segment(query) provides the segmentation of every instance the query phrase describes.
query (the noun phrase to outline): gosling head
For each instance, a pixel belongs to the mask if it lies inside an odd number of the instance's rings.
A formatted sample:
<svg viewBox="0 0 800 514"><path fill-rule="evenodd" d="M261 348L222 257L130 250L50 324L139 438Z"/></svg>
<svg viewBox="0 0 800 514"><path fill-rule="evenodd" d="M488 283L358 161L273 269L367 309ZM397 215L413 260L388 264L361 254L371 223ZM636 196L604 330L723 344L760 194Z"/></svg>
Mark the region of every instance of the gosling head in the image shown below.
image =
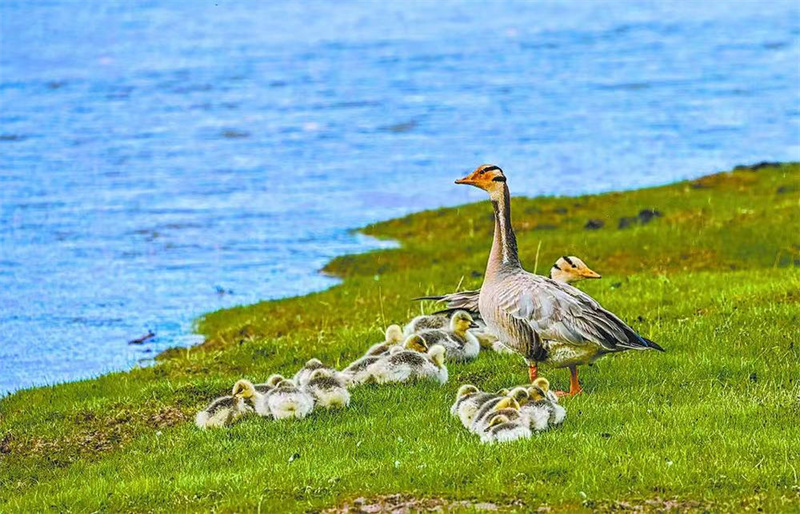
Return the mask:
<svg viewBox="0 0 800 514"><path fill-rule="evenodd" d="M232 392L232 396L236 398L248 399L252 398L256 395L256 391L254 385L250 381L242 379L236 382L233 387Z"/></svg>
<svg viewBox="0 0 800 514"><path fill-rule="evenodd" d="M316 358L312 358L305 363L304 368L309 369L317 369L322 368L325 366L324 365L320 360Z"/></svg>
<svg viewBox="0 0 800 514"><path fill-rule="evenodd" d="M489 193L493 199L499 199L503 194L506 182L506 178L503 172L498 166L489 164L483 164L471 173L463 178L455 181L456 184L465 184L480 188Z"/></svg>
<svg viewBox="0 0 800 514"><path fill-rule="evenodd" d="M277 384L285 379L285 377L279 374L273 374L268 378L266 383L270 386L273 387L277 386Z"/></svg>
<svg viewBox="0 0 800 514"><path fill-rule="evenodd" d="M405 341L403 345L405 349L414 351L422 353L426 353L429 349L427 344L421 336L417 334L411 334Z"/></svg>
<svg viewBox="0 0 800 514"><path fill-rule="evenodd" d="M451 331L457 334L464 335L466 331L472 328L479 328L479 324L475 323L471 315L465 311L457 311L451 316L450 325Z"/></svg>
<svg viewBox="0 0 800 514"><path fill-rule="evenodd" d="M308 379L310 383L310 381L322 378L328 378L333 377L333 373L329 369L323 368L317 368L310 374Z"/></svg>
<svg viewBox="0 0 800 514"><path fill-rule="evenodd" d="M542 400L546 398L546 394L549 389L549 381L543 377L540 377L535 380L528 389L528 392L530 401L534 402Z"/></svg>
<svg viewBox="0 0 800 514"><path fill-rule="evenodd" d="M479 392L479 389L475 386L470 384L466 384L461 386L458 390L457 394L457 398L462 398Z"/></svg>
<svg viewBox="0 0 800 514"><path fill-rule="evenodd" d="M600 279L601 275L590 269L580 258L573 256L561 256L554 264L550 271L550 278L554 280L566 283L571 283L586 279Z"/></svg>
<svg viewBox="0 0 800 514"><path fill-rule="evenodd" d="M494 416L489 423L489 428L496 426L501 424L510 422L510 419L506 416L502 414L497 414L499 415Z"/></svg>
<svg viewBox="0 0 800 514"><path fill-rule="evenodd" d="M403 331L401 327L395 324L394 324L387 327L385 334L385 342L389 344L395 344L399 343L403 341Z"/></svg>
<svg viewBox="0 0 800 514"><path fill-rule="evenodd" d="M436 366L438 368L443 368L444 364L445 355L446 351L444 347L440 345L435 345L430 348L427 353L431 360Z"/></svg>
<svg viewBox="0 0 800 514"><path fill-rule="evenodd" d="M530 397L529 391L524 387L514 387L507 395L517 401L519 405L523 405L529 401Z"/></svg>
<svg viewBox="0 0 800 514"><path fill-rule="evenodd" d="M519 410L520 406L516 399L512 397L505 397L498 402L494 407L493 410L498 411L504 409L510 409Z"/></svg>

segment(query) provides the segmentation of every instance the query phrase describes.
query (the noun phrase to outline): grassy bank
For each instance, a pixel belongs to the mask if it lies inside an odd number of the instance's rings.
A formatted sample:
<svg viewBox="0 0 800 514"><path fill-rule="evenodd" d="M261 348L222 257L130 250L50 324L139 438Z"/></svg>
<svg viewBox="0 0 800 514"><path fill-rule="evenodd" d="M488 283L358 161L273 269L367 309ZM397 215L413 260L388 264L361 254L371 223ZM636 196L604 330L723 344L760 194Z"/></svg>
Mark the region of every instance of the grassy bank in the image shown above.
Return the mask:
<svg viewBox="0 0 800 514"><path fill-rule="evenodd" d="M362 496L368 504L406 501L417 507L437 506L470 511L478 500L512 510L625 510L796 511L800 509L798 402L800 301L800 164L740 169L666 187L574 198L514 198L514 218L524 265L544 272L560 254L577 254L605 278L580 286L640 331L666 348L667 354L633 352L605 359L582 374L586 395L563 401L569 413L564 426L521 443L484 447L449 416L448 407L459 384L469 382L490 389L524 382L527 372L518 357L487 353L471 364L450 366L451 381L444 386L367 386L353 390L352 408L339 414L320 413L298 423L272 423L253 418L227 430L201 432L191 424L192 414L242 376L260 381L273 372L292 373L312 355L342 367L380 337L384 325L405 320L421 311L410 297L479 285L492 235L491 209L488 202L427 212L366 227L368 235L400 241L401 248L335 259L325 270L345 278L342 284L322 293L215 312L200 320L199 329L208 341L197 348L168 352L158 366L75 383L23 391L0 400L0 512L189 511L304 511L342 505ZM567 387L566 371L544 371L557 387ZM662 215L650 219L639 212L654 209Z"/></svg>

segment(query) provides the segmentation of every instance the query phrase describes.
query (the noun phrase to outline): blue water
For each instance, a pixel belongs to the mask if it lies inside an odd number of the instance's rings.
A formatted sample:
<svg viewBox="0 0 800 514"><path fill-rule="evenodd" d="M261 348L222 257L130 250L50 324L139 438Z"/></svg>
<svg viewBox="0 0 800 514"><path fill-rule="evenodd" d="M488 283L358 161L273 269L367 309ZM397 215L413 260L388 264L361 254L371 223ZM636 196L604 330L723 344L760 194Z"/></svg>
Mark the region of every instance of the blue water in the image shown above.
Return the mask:
<svg viewBox="0 0 800 514"><path fill-rule="evenodd" d="M2 0L0 10L0 392L85 377L138 365L166 347L193 344L192 320L204 311L317 290L335 283L316 271L333 256L379 247L379 242L352 234L348 229L422 209L484 199L480 192L452 185L453 180L484 161L498 163L507 171L514 194L576 194L665 183L760 160L800 160L800 4L794 1L747 2L567 2L267 2L199 1L99 2ZM138 347L126 342L151 330L157 337Z"/></svg>

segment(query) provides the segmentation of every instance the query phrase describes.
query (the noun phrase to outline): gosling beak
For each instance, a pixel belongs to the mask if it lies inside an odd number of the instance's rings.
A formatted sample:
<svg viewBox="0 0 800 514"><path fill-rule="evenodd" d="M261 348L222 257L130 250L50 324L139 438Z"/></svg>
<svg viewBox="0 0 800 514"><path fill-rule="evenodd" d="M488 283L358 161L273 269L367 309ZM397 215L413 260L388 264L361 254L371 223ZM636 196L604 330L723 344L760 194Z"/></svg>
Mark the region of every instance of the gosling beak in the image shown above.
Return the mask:
<svg viewBox="0 0 800 514"><path fill-rule="evenodd" d="M475 329L480 328L480 325L479 325L473 321L471 321L469 327L471 329Z"/></svg>
<svg viewBox="0 0 800 514"><path fill-rule="evenodd" d="M582 270L581 275L583 278L592 279L598 279L602 278L602 276L594 271L588 268Z"/></svg>

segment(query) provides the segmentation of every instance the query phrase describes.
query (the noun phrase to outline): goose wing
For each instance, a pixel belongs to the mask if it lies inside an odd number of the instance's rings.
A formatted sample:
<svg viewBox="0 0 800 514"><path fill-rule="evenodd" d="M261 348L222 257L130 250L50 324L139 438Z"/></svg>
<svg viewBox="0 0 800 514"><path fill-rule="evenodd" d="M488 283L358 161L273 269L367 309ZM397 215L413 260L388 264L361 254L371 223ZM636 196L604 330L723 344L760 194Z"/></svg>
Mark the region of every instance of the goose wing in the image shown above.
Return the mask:
<svg viewBox="0 0 800 514"><path fill-rule="evenodd" d="M413 300L434 300L441 303L446 303L447 309L435 312L435 314L452 312L458 310L464 310L473 313L479 313L479 289L472 291L462 291L439 296L430 296L415 298Z"/></svg>
<svg viewBox="0 0 800 514"><path fill-rule="evenodd" d="M664 351L659 345L641 336L616 316L603 308L587 294L567 284L560 283L544 277L526 273L514 275L512 280L506 280L498 296L499 307L511 317L525 323L544 340L554 340L577 345L598 344L608 351L618 351L628 349L646 349L651 348Z"/></svg>

